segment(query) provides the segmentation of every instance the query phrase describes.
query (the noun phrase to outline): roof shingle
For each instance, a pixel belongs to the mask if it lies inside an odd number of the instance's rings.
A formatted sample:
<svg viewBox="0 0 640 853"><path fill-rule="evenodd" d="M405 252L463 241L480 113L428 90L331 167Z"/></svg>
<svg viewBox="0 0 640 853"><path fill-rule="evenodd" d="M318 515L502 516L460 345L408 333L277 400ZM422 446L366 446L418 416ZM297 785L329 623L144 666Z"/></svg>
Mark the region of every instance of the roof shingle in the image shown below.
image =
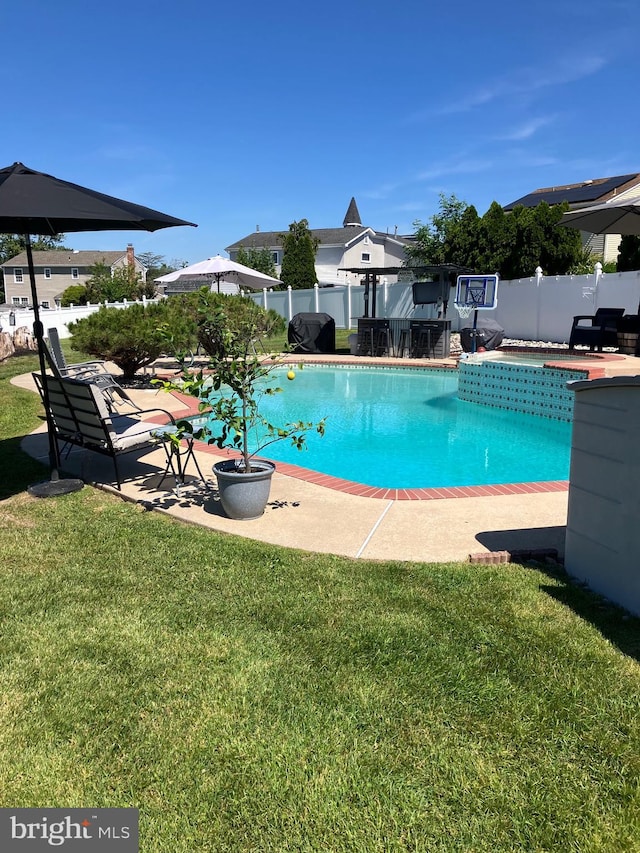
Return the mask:
<svg viewBox="0 0 640 853"><path fill-rule="evenodd" d="M59 250L32 251L34 266L59 267L90 267L100 262L110 266L127 255L124 251L95 251L91 250L79 251ZM2 266L26 267L28 264L26 251L5 261Z"/></svg>
<svg viewBox="0 0 640 853"><path fill-rule="evenodd" d="M538 189L504 206L504 211L509 211L519 205L526 207L534 207L541 202L546 202L551 205L561 203L565 201L575 206L597 202L604 202L615 195L629 189L640 181L640 173L589 180L579 183Z"/></svg>

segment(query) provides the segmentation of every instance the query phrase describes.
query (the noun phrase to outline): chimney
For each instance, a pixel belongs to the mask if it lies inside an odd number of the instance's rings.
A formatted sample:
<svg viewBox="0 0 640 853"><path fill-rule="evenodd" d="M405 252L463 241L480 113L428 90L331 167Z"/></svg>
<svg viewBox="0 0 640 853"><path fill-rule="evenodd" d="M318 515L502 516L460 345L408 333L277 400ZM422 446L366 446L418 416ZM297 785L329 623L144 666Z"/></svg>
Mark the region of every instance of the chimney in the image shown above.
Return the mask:
<svg viewBox="0 0 640 853"><path fill-rule="evenodd" d="M133 244L129 243L127 246L126 254L127 256L127 264L132 270L135 266L135 260L134 249Z"/></svg>

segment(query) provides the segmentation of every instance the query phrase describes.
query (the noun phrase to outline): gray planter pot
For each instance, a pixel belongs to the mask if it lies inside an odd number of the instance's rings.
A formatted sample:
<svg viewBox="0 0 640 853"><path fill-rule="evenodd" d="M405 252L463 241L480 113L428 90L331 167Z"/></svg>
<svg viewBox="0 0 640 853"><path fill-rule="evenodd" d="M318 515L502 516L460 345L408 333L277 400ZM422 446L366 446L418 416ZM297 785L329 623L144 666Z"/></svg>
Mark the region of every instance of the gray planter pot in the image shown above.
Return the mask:
<svg viewBox="0 0 640 853"><path fill-rule="evenodd" d="M266 460L259 460L253 459L252 464L255 470L250 473L238 472L236 468L236 460L224 460L213 465L213 471L216 476L221 504L227 516L236 520L251 520L260 517L263 513L269 498L272 477L275 470L275 464Z"/></svg>

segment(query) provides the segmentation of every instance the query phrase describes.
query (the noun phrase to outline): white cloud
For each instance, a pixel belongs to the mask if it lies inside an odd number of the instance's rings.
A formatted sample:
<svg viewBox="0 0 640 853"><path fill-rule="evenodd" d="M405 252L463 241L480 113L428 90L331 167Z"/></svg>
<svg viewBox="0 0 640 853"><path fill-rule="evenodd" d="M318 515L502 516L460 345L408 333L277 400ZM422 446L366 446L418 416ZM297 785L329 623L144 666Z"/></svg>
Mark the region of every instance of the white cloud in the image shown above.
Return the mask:
<svg viewBox="0 0 640 853"><path fill-rule="evenodd" d="M536 134L538 130L550 124L555 120L555 116L533 118L519 126L515 127L508 131L495 137L496 140L509 141L522 141L530 138Z"/></svg>
<svg viewBox="0 0 640 853"><path fill-rule="evenodd" d="M385 199L397 189L402 184L389 182L381 185L378 187L361 193L362 197L375 200L381 200Z"/></svg>
<svg viewBox="0 0 640 853"><path fill-rule="evenodd" d="M546 61L538 66L529 66L506 71L502 78L493 80L457 101L453 101L438 109L416 113L411 118L416 121L438 114L443 115L467 112L496 100L516 96L521 96L547 88L560 86L575 82L592 75L603 69L608 62L601 56L574 58L563 58L553 65Z"/></svg>
<svg viewBox="0 0 640 853"><path fill-rule="evenodd" d="M407 212L412 213L424 210L425 206L424 201L420 202L406 202L401 204L393 205L391 209L398 212Z"/></svg>
<svg viewBox="0 0 640 853"><path fill-rule="evenodd" d="M494 163L490 160L470 159L461 159L453 162L436 164L416 175L415 179L419 181L425 181L437 179L447 175L456 174L463 174L478 173L486 171L494 167Z"/></svg>

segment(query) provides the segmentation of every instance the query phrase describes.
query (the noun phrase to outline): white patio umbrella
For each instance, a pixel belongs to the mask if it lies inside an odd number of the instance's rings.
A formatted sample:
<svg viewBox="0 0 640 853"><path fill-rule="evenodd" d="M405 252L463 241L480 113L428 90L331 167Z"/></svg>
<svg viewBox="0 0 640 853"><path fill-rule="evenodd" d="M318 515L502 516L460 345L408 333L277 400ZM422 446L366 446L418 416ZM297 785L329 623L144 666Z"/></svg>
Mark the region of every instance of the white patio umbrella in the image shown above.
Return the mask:
<svg viewBox="0 0 640 853"><path fill-rule="evenodd" d="M595 234L605 234L640 235L640 198L635 198L598 204L567 212L563 214L563 218L559 224Z"/></svg>
<svg viewBox="0 0 640 853"><path fill-rule="evenodd" d="M193 264L158 278L154 281L165 284L181 280L194 282L201 281L203 285L208 282L216 284L219 293L221 282L232 283L255 290L282 285L281 281L219 255Z"/></svg>

